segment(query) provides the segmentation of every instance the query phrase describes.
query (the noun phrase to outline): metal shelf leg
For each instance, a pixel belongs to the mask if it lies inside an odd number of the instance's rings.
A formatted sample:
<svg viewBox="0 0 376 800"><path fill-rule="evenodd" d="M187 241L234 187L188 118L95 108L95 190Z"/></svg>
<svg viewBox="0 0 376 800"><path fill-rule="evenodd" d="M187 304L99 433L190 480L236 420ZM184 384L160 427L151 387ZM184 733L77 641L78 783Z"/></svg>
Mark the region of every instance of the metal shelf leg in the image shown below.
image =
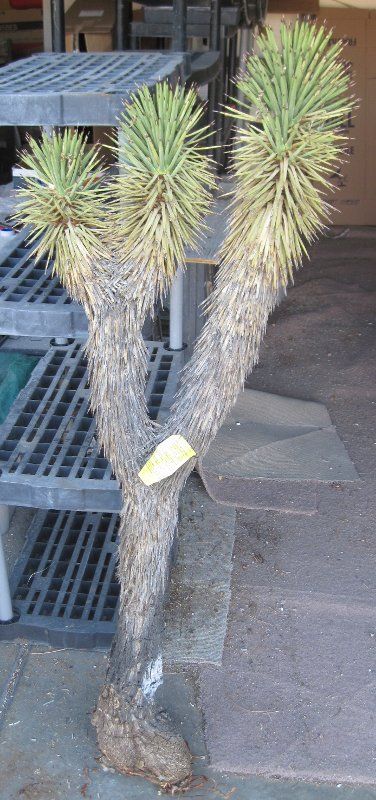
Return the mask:
<svg viewBox="0 0 376 800"><path fill-rule="evenodd" d="M184 277L183 269L179 267L174 278L171 288L170 295L170 315L169 338L169 346L171 350L181 350L183 347L183 299Z"/></svg>
<svg viewBox="0 0 376 800"><path fill-rule="evenodd" d="M3 546L2 535L9 529L9 507L5 505L0 505L0 623L8 622L14 617L13 613L11 597L5 557Z"/></svg>

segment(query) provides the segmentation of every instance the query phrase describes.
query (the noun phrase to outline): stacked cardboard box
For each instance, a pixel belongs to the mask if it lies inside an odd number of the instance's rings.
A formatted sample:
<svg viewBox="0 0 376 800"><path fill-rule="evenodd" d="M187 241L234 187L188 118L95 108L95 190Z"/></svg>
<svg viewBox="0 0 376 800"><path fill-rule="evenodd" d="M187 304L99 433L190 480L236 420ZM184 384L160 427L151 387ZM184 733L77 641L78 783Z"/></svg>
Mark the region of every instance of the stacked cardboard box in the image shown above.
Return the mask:
<svg viewBox="0 0 376 800"><path fill-rule="evenodd" d="M89 52L104 52L113 50L115 33L116 17L115 0L76 0L67 12L65 20L66 34L66 51L80 49L80 36L84 38L85 49Z"/></svg>
<svg viewBox="0 0 376 800"><path fill-rule="evenodd" d="M286 15L292 14L296 16L308 15L319 13L319 0L268 0L268 14L274 14L278 15L280 20L282 15L286 18Z"/></svg>
<svg viewBox="0 0 376 800"><path fill-rule="evenodd" d="M66 47L67 52L83 49L88 52L109 52L113 50L115 43L116 11L115 0L75 0L69 7L65 15ZM113 132L112 128L94 126L93 131L93 142L100 145L109 145ZM108 148L102 148L102 155L108 161L112 161Z"/></svg>
<svg viewBox="0 0 376 800"><path fill-rule="evenodd" d="M376 225L376 158L374 152L374 143L376 136L376 12L363 9L350 8L338 9L329 7L320 9L318 21L333 29L332 42L342 40L344 44L344 57L349 66L354 84L354 92L358 100L358 108L348 117L346 129L349 138L347 147L348 161L333 173L332 181L338 190L331 201L338 210L332 216L333 224Z"/></svg>
<svg viewBox="0 0 376 800"><path fill-rule="evenodd" d="M10 0L0 0L0 40L10 40L13 57L27 56L43 50L43 25L42 8L18 8L12 7Z"/></svg>

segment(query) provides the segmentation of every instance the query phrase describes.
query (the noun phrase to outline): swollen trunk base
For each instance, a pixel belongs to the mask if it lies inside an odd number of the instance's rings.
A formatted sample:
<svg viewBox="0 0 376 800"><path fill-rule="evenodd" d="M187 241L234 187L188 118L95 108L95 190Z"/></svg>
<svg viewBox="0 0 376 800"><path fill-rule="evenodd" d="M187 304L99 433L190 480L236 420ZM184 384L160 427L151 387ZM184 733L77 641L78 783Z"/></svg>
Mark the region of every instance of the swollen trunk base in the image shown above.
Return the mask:
<svg viewBox="0 0 376 800"><path fill-rule="evenodd" d="M113 685L106 685L101 691L96 709L92 718L92 723L96 729L99 748L106 758L115 769L124 774L135 774L146 778L166 789L183 788L188 784L192 773L190 752L184 740L170 728L168 719L158 713L153 703L142 702L140 706L135 702L131 704L119 696Z"/></svg>

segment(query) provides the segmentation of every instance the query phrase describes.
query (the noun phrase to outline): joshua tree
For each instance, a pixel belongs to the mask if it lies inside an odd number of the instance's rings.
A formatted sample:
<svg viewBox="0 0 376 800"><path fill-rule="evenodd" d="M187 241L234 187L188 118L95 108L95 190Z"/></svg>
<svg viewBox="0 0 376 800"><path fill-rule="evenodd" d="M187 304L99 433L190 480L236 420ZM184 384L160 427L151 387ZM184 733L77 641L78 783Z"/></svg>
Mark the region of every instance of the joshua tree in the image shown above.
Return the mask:
<svg viewBox="0 0 376 800"><path fill-rule="evenodd" d="M119 578L121 586L118 629L111 652L108 673L93 718L101 750L118 770L144 775L166 786L184 787L191 773L191 758L186 744L155 711L154 693L163 679L161 648L161 619L170 548L177 524L179 494L196 461L193 456L170 476L148 487L138 473L158 444L179 433L199 456L203 456L238 395L246 377L256 363L269 316L311 243L327 220L331 209L324 198L333 163L339 161L344 138L339 129L352 103L347 97L349 78L340 57L341 45L328 48L330 33L298 21L291 27L281 26L281 47L268 29L260 39L261 57L251 56L237 83L246 102L230 111L241 121L233 154L234 183L230 221L218 259L219 266L215 287L206 307L207 321L181 378L181 385L169 416L162 428L149 420L144 393L147 359L141 332L145 317L169 288L178 265L184 263L184 247L202 230L214 183L205 143L207 134L194 91L160 84L153 94L143 87L125 107L121 122L120 171L117 180L104 180L98 153L85 150L83 137L71 131L30 143L23 162L35 170L38 180L28 179L17 218L32 226L37 255L47 254L71 296L84 305L89 321L87 351L92 408L96 415L98 437L121 485L123 501L119 534Z"/></svg>

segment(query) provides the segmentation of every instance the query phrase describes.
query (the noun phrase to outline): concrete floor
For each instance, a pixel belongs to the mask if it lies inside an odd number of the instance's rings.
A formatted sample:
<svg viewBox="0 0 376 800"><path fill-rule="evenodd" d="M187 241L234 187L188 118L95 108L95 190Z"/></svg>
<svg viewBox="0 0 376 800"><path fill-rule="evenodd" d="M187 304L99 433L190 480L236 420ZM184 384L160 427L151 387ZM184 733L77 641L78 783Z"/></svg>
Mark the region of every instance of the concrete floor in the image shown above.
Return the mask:
<svg viewBox="0 0 376 800"><path fill-rule="evenodd" d="M1 777L0 800L79 800L83 797L89 800L154 800L161 795L157 788L147 782L117 774L103 763L96 748L90 716L106 666L106 655L102 653L49 649L42 646L25 647L21 644L3 645L1 647L3 667L10 673L15 666L20 675L14 698L9 704L5 714L1 714L4 698L0 698L0 721L3 716L0 737ZM184 796L191 798L234 800L372 800L376 792L365 787L358 790L341 785L321 786L293 781L268 780L225 773L208 767L202 731L202 718L197 706L195 675L183 673L167 675L162 701L164 707L169 709L176 723L189 743L194 756L195 777L191 789Z"/></svg>
<svg viewBox="0 0 376 800"><path fill-rule="evenodd" d="M376 328L375 307L376 269L375 238L349 238L323 241L315 247L311 263L301 271L292 290L276 312L268 330L259 365L248 383L254 388L324 402L362 480L359 484L323 485L318 494L319 510L314 517L246 511L238 511L230 615L222 669L207 668L200 676L210 762L218 769L233 769L244 773L376 785L375 717L376 644L375 577L376 552L375 519L376 404L375 361ZM227 718L223 725L223 707Z"/></svg>
<svg viewBox="0 0 376 800"><path fill-rule="evenodd" d="M183 669L168 676L161 704L170 709L195 754L196 783L186 797L238 800L369 800L376 797L376 774L374 720L375 649L376 644L374 504L376 446L375 423L376 390L374 381L376 256L372 232L357 231L348 238L324 241L315 248L313 260L298 276L296 283L270 323L259 366L249 382L253 388L324 402L363 482L343 488L323 485L319 493L319 512L314 518L239 510L237 516L230 612L222 665ZM89 717L105 667L106 654L66 651L16 643L0 645L0 800L79 800L83 797L110 800L158 797L157 789L141 781L113 774L99 761Z"/></svg>

